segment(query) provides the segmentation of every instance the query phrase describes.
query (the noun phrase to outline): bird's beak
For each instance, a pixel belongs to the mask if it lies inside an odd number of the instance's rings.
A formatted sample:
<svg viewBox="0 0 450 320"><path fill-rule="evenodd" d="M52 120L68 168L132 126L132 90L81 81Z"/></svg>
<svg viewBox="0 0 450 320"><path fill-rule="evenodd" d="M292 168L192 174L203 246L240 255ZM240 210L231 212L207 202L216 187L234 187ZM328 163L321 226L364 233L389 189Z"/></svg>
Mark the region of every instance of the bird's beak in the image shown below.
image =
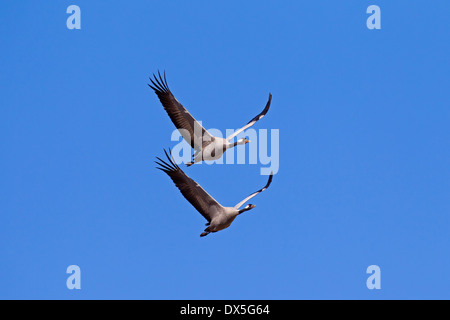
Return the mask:
<svg viewBox="0 0 450 320"><path fill-rule="evenodd" d="M252 209L256 207L256 205L250 205L250 209Z"/></svg>
<svg viewBox="0 0 450 320"><path fill-rule="evenodd" d="M246 140L246 143L250 143L251 141L250 140Z"/></svg>

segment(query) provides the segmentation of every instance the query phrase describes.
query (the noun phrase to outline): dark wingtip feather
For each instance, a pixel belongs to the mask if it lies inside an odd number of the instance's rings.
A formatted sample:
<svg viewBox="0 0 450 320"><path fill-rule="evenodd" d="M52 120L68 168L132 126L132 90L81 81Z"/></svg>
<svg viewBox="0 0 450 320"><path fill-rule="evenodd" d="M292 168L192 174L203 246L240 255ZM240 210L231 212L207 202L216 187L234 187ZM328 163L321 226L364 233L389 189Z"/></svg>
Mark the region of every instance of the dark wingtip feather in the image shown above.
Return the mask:
<svg viewBox="0 0 450 320"><path fill-rule="evenodd" d="M165 70L164 73L164 81L163 79L159 70L158 69L158 74L153 73L153 78L149 78L153 85L152 87L149 83L149 85L157 94L160 93L166 93L170 92L170 90L167 84L167 81L165 75Z"/></svg>
<svg viewBox="0 0 450 320"><path fill-rule="evenodd" d="M165 169L166 170L171 171L174 169L171 167L166 163L160 159L158 157L158 160L162 161L160 162L156 161L154 162L160 166L160 167Z"/></svg>
<svg viewBox="0 0 450 320"><path fill-rule="evenodd" d="M268 181L265 188L268 188L272 181L273 177L273 173L272 171L269 177Z"/></svg>
<svg viewBox="0 0 450 320"><path fill-rule="evenodd" d="M156 167L167 173L173 172L179 170L179 168L177 164L175 162L171 154L171 151L169 147L169 154L164 148L163 150L167 158L167 160L166 161L161 159L162 158L156 157L156 159L160 161L154 161L161 167ZM170 157L169 155L170 153ZM167 161L168 159L168 163Z"/></svg>
<svg viewBox="0 0 450 320"><path fill-rule="evenodd" d="M167 83L165 69L164 72L164 81L167 88L168 90L168 86Z"/></svg>
<svg viewBox="0 0 450 320"><path fill-rule="evenodd" d="M174 159L171 152L171 150L169 147L169 151L168 153L166 149L163 149L164 152L167 158L167 160L162 160L161 158L157 157L155 158L160 161L159 162L157 161L154 162L169 172L171 172L179 170L179 168Z"/></svg>
<svg viewBox="0 0 450 320"><path fill-rule="evenodd" d="M150 87L152 88L158 95L158 93L162 93L163 91L161 87L160 87L158 83L155 83L155 82L151 77L150 80L152 83L154 85ZM150 84L148 85L150 86ZM155 79L156 81L156 78Z"/></svg>
<svg viewBox="0 0 450 320"><path fill-rule="evenodd" d="M164 148L164 152L166 156L172 165L173 165L172 159L170 158L166 150Z"/></svg>
<svg viewBox="0 0 450 320"><path fill-rule="evenodd" d="M268 180L267 184L263 187L264 188L260 190L262 191L268 188L270 185L272 181L273 177L273 172L271 172L271 173Z"/></svg>
<svg viewBox="0 0 450 320"><path fill-rule="evenodd" d="M179 170L179 167L175 161L175 158L174 160L170 147L169 150L170 157L169 161L171 158L171 162L177 170L178 168Z"/></svg>
<svg viewBox="0 0 450 320"><path fill-rule="evenodd" d="M158 81L161 85L166 91L169 91L167 84L163 79L159 70L158 71L159 80L161 81ZM165 72L164 70L164 74L165 76Z"/></svg>
<svg viewBox="0 0 450 320"><path fill-rule="evenodd" d="M270 107L271 103L272 97L271 93L269 93L269 97L265 107L261 115L265 115L268 111Z"/></svg>
<svg viewBox="0 0 450 320"><path fill-rule="evenodd" d="M265 115L268 111L270 107L271 103L272 96L269 92L269 97L265 107L262 112L250 120L247 124L249 124L254 121L255 122L259 120L265 116Z"/></svg>

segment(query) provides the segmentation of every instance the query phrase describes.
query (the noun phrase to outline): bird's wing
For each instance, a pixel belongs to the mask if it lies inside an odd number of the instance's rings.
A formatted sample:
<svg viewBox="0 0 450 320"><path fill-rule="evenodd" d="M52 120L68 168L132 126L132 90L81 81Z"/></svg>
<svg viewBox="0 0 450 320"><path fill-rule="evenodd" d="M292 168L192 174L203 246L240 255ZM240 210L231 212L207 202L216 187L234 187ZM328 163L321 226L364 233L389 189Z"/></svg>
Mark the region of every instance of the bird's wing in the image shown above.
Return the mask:
<svg viewBox="0 0 450 320"><path fill-rule="evenodd" d="M165 150L164 151L169 162L169 163L157 157L158 161L154 161L161 167L156 167L166 173L172 180L185 198L210 222L214 218L216 210L215 211L213 206L222 207L219 203L204 190L200 185L190 178L182 171Z"/></svg>
<svg viewBox="0 0 450 320"><path fill-rule="evenodd" d="M158 78L155 74L153 79L149 78L153 85L149 84L147 85L154 90L163 106L170 118L185 140L196 150L201 150L203 141L212 141L214 138L183 106L174 96L169 89L164 72L164 79L158 70Z"/></svg>
<svg viewBox="0 0 450 320"><path fill-rule="evenodd" d="M265 115L268 111L271 103L272 96L269 92L269 96L268 101L265 107L262 112L249 121L245 126L239 129L229 136L226 139L229 141L243 131L252 126L259 120L265 116Z"/></svg>
<svg viewBox="0 0 450 320"><path fill-rule="evenodd" d="M253 193L243 200L236 205L234 206L236 207L233 208L238 209L249 200L258 194L262 192L268 188L272 181L273 175L273 173L271 173L268 180L267 184L261 189Z"/></svg>

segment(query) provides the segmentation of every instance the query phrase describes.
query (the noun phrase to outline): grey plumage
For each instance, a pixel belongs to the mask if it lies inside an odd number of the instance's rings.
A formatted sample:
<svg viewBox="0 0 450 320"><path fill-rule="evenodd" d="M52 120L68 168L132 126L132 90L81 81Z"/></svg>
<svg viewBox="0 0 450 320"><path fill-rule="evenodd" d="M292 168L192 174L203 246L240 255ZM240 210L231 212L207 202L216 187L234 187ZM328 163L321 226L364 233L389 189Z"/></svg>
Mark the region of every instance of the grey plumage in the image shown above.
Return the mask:
<svg viewBox="0 0 450 320"><path fill-rule="evenodd" d="M263 188L253 193L235 206L233 207L224 207L220 204L211 196L196 182L186 175L178 166L173 159L171 154L169 155L165 149L164 151L168 160L166 162L157 156L158 161L154 161L159 165L158 169L166 173L172 180L183 195L203 216L208 222L207 227L201 235L201 236L205 236L211 232L216 232L225 229L233 222L237 215L254 208L255 206L251 204L242 209L239 209L245 202L267 189L272 181L273 175L271 174L267 183Z"/></svg>
<svg viewBox="0 0 450 320"><path fill-rule="evenodd" d="M172 121L183 137L195 150L193 162L188 163L188 166L203 160L214 160L219 159L228 148L232 148L239 144L245 144L251 141L244 139L239 139L236 143L231 143L232 139L241 132L255 124L259 120L265 116L269 109L271 102L272 95L269 93L269 98L263 111L252 119L243 127L236 131L227 138L216 137L211 135L183 106L173 95L168 86L165 74L162 76L158 70L158 75L150 79L152 84L148 84L154 91L157 95L162 105Z"/></svg>

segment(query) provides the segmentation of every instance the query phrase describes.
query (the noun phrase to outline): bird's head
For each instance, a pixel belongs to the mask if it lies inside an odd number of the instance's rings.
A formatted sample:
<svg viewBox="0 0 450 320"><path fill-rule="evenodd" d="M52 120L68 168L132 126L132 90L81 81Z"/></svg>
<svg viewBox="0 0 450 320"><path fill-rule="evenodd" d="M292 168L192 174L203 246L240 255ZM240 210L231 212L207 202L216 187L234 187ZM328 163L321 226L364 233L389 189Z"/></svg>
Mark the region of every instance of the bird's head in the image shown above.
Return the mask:
<svg viewBox="0 0 450 320"><path fill-rule="evenodd" d="M251 141L245 138L242 138L237 141L239 145L240 144L241 145L251 142Z"/></svg>
<svg viewBox="0 0 450 320"><path fill-rule="evenodd" d="M256 207L256 205L250 204L248 204L248 205L243 208L244 209L239 210L239 214L243 213L244 212L252 209Z"/></svg>

